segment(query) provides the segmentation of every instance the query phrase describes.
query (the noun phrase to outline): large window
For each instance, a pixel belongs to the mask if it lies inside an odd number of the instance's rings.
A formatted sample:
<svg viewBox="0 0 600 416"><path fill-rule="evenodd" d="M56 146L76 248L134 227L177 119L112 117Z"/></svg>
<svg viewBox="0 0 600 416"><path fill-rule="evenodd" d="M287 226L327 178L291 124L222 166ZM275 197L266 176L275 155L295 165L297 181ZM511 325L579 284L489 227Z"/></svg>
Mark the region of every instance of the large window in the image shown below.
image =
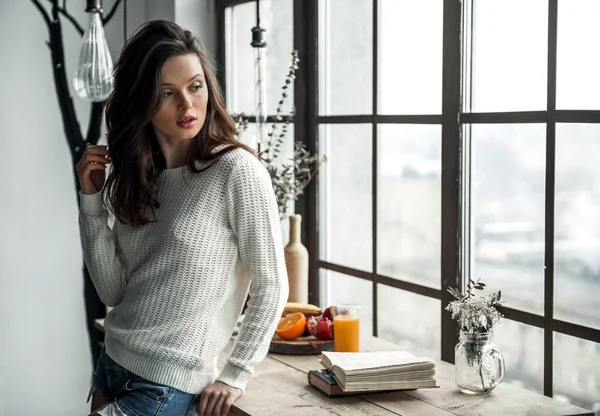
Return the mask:
<svg viewBox="0 0 600 416"><path fill-rule="evenodd" d="M507 382L595 410L600 410L600 313L597 306L600 290L600 57L593 49L600 41L600 3L596 0L417 0L262 0L264 13L284 11L265 27L283 31L300 53L301 67L296 84L296 137L329 158L299 206L311 226L305 236L311 259L311 301L324 305L350 301L362 305L363 331L392 341L411 351L452 361L457 328L444 309L449 299L447 285L460 285L470 277L483 279L491 290L503 290L505 320L496 330L495 341L507 358ZM241 95L254 93L248 77L234 77L243 67L229 58L226 65L228 104L239 110ZM242 47L251 55L248 36L238 41L231 33L249 30L253 22L228 28L227 55ZM256 5L245 1L223 0L223 16L231 16ZM271 57L285 62L291 45Z"/></svg>

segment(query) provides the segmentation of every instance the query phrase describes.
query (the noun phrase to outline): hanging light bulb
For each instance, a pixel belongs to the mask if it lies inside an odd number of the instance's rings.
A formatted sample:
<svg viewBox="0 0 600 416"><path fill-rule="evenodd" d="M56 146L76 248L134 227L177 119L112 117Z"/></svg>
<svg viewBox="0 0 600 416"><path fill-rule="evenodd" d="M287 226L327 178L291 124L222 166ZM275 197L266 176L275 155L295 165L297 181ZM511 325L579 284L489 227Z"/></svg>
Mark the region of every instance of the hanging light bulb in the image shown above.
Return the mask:
<svg viewBox="0 0 600 416"><path fill-rule="evenodd" d="M74 87L76 92L81 98L96 102L100 102L106 100L111 92L113 85L113 63L104 33L101 15L102 11L101 0L87 0L87 6L85 11L90 14L90 23L84 34L83 40L78 63L76 75L74 79Z"/></svg>
<svg viewBox="0 0 600 416"><path fill-rule="evenodd" d="M256 26L252 28L252 40L251 45L254 50L255 87L256 112L257 136L257 151L261 152L261 145L266 139L267 120L266 91L266 61L265 57L266 47L266 43L263 37L265 29L260 26L260 11L259 4L260 0L256 0L256 11L257 21Z"/></svg>

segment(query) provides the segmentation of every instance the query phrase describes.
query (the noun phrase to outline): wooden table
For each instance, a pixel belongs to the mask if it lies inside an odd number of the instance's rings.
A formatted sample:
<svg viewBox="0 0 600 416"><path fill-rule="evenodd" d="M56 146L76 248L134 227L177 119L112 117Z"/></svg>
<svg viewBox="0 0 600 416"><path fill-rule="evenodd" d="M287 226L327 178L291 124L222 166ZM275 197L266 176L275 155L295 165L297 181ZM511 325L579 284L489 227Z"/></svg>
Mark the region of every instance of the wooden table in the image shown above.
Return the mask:
<svg viewBox="0 0 600 416"><path fill-rule="evenodd" d="M499 415L503 416L546 415L550 416L567 415L585 415L594 416L592 412L556 400L503 382L490 394L481 396L463 394L457 388L454 382L454 366L440 361L436 362L436 379L441 388L396 392L391 392L349 397L328 398L308 385L307 374L310 370L322 368L318 356L300 356L277 354L269 354L262 363L257 366L243 396L235 403L230 412L233 416L317 416L325 415L356 416L376 415L381 416L401 415L406 416L449 416L453 415L470 416L480 415L485 416ZM382 351L399 349L396 345L375 337L361 338L361 351ZM231 340L219 357L219 366L222 367L234 343ZM102 322L97 322L98 327L102 328Z"/></svg>

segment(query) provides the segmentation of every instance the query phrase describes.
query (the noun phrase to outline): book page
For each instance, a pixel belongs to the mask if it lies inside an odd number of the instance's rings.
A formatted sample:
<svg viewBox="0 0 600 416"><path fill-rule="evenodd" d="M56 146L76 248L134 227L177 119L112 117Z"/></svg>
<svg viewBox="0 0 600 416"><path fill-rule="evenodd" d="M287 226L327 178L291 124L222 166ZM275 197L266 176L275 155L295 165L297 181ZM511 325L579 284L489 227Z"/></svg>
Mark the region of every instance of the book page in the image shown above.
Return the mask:
<svg viewBox="0 0 600 416"><path fill-rule="evenodd" d="M343 370L346 374L359 370L374 370L383 369L387 367L393 367L404 368L409 371L419 370L421 366L428 368L434 366L432 359L416 357L408 352L402 351L370 352L358 353L340 353L323 351L321 357L322 363L329 368L336 366ZM364 371L367 372L377 372L375 371Z"/></svg>

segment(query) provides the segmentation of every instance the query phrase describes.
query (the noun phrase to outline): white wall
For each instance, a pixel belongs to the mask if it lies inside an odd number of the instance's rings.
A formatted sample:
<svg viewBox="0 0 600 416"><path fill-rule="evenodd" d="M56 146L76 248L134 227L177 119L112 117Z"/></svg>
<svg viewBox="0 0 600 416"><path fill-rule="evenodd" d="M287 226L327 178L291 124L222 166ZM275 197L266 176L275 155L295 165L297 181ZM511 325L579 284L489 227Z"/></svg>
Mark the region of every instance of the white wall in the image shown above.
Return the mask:
<svg viewBox="0 0 600 416"><path fill-rule="evenodd" d="M216 61L217 45L217 36L214 35L217 33L217 8L215 0L176 0L175 5L175 21L180 25L194 33L207 49L211 57Z"/></svg>
<svg viewBox="0 0 600 416"><path fill-rule="evenodd" d="M38 11L30 1L0 1L0 139L0 416L49 415L84 415L89 408L85 401L89 386L91 368L83 301L82 265L77 220L77 205L69 150L65 139L51 71L49 50L45 43L48 39L48 30ZM175 12L173 1L129 0L127 33L131 33L144 19L157 18L173 19ZM80 38L67 21L63 21L67 74L72 77L77 62ZM108 25L107 36L115 61L123 40L123 16L120 10ZM75 97L75 104L82 131L87 129L89 104ZM88 24L82 2L68 2L69 9L82 25ZM107 12L115 0L104 0L104 8Z"/></svg>

